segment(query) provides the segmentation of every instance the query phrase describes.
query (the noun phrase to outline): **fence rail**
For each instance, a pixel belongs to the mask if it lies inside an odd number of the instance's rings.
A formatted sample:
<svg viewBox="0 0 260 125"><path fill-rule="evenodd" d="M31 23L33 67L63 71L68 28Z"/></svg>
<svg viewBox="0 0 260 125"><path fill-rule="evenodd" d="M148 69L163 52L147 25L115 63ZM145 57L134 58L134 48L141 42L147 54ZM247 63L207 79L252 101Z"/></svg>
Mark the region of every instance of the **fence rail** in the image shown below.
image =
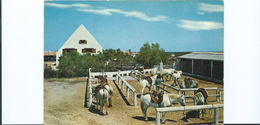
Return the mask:
<svg viewBox="0 0 260 125"><path fill-rule="evenodd" d="M119 75L117 75L118 79L118 83L119 87L121 82L121 90L124 90L124 83L126 86L126 96L129 97L129 89L133 92L134 104L134 106L137 106L137 91L124 79Z"/></svg>
<svg viewBox="0 0 260 125"><path fill-rule="evenodd" d="M199 89L197 88L193 88L183 89L179 89L174 87L162 82L161 84L163 85L163 88L160 89L164 89L162 90L167 91L166 88L167 87L168 87L172 89L177 91L179 95L180 94L183 93L185 97L186 98L190 98L194 96L186 95L185 96L185 92L188 91L196 91ZM222 101L221 100L221 92L219 92L224 90L222 89L220 89L216 87L213 87L209 88L204 88L205 90L209 90L216 91L216 95L209 95L207 96L212 97L216 96L217 103L218 102Z"/></svg>
<svg viewBox="0 0 260 125"><path fill-rule="evenodd" d="M218 125L219 115L219 108L223 108L223 104L215 104L211 105L207 105L191 106L175 107L158 108L156 108L156 125L160 125L160 113L172 112L181 111L195 110L208 109L215 109L214 118L214 124L217 125Z"/></svg>

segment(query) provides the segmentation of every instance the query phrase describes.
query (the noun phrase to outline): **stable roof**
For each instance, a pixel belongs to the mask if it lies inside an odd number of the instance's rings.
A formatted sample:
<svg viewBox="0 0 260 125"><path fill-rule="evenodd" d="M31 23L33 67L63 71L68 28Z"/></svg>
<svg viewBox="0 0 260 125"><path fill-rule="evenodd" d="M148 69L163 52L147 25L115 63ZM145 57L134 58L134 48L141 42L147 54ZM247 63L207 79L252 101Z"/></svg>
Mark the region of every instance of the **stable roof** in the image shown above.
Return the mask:
<svg viewBox="0 0 260 125"><path fill-rule="evenodd" d="M180 56L177 58L186 59L193 59L206 60L210 60L223 61L224 59L224 53L222 52L192 52L194 53L185 54L187 55Z"/></svg>
<svg viewBox="0 0 260 125"><path fill-rule="evenodd" d="M57 51L52 52L50 51L46 52L44 52L44 56L56 56Z"/></svg>

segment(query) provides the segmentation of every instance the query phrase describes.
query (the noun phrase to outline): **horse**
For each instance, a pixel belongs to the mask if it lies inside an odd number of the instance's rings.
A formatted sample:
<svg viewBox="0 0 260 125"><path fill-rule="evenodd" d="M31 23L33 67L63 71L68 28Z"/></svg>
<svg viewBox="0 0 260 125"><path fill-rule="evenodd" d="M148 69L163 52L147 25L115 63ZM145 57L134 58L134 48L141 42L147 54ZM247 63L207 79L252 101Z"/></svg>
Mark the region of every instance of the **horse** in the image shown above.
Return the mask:
<svg viewBox="0 0 260 125"><path fill-rule="evenodd" d="M174 103L179 102L182 106L186 106L184 95L180 94L182 95L174 94L163 94L163 100L161 104L160 103L160 107L169 107ZM147 115L146 113L148 108L151 106L154 108L158 108L159 106L158 104L154 103L152 103L150 94L145 94L147 95L141 95L140 100L141 106L140 104L142 112L145 118L145 121L148 121ZM163 113L162 116L162 121L164 124L166 120L165 119L165 114L167 113Z"/></svg>
<svg viewBox="0 0 260 125"><path fill-rule="evenodd" d="M179 85L181 89L190 88L197 88L198 86L198 82L192 79L188 78L184 78L184 80L179 79L175 79L172 85L172 86L176 87L178 83L178 85Z"/></svg>
<svg viewBox="0 0 260 125"><path fill-rule="evenodd" d="M151 77L152 81L151 85L146 79L140 80L141 94L142 96L143 94L143 90L144 92L145 87L149 88L149 92L150 92L155 89L154 88L155 81L157 77L157 75L155 75Z"/></svg>
<svg viewBox="0 0 260 125"><path fill-rule="evenodd" d="M182 72L175 72L177 73L173 72L172 74L173 80L180 79L182 74Z"/></svg>
<svg viewBox="0 0 260 125"><path fill-rule="evenodd" d="M106 111L106 115L108 115L107 108L108 110L109 102L108 101L110 96L108 90L104 89L100 89L97 95L97 108L98 110L98 105L100 105L100 112L98 113L103 114L103 107L105 106Z"/></svg>
<svg viewBox="0 0 260 125"><path fill-rule="evenodd" d="M194 100L194 104L195 106L198 105L203 105L208 104L208 92L204 90L206 89L201 88L199 88L198 91L197 90L192 98ZM204 116L204 112L206 112L206 110L202 110L202 112L200 110L200 113L202 113L202 117Z"/></svg>
<svg viewBox="0 0 260 125"><path fill-rule="evenodd" d="M112 107L113 95L113 87L112 86L108 84L107 79L102 76L97 77L103 82L98 85L96 85L92 88L96 89L93 91L95 91L95 95L96 97L98 93L100 89L101 89L105 88L109 93L110 94L109 99L109 107Z"/></svg>

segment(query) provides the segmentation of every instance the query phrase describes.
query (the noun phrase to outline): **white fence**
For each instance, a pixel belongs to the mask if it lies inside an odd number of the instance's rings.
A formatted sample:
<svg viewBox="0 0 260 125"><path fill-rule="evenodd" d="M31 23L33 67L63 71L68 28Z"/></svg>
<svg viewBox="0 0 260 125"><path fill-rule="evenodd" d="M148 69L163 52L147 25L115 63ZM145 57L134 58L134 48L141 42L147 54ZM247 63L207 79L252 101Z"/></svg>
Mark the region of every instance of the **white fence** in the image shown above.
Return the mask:
<svg viewBox="0 0 260 125"><path fill-rule="evenodd" d="M165 92L166 90L167 92L166 87L168 87L172 89L177 91L179 95L180 94L183 93L185 96L185 98L190 98L194 96L192 95L188 95L190 96L185 95L185 92L188 91L196 91L199 89L197 88L193 88L183 89L179 89L174 87L162 82L161 84L163 85L163 88L162 88ZM224 90L222 89L220 89L216 87L211 87L213 88L203 88L208 91L210 90L211 91L216 91L216 94L214 95L209 95L207 96L212 97L216 96L216 98L217 102L221 102L221 92L219 92Z"/></svg>
<svg viewBox="0 0 260 125"><path fill-rule="evenodd" d="M172 112L181 111L195 110L210 109L215 109L214 118L214 125L218 125L219 117L219 108L223 108L223 104L214 104L212 105L207 105L191 106L175 107L158 108L156 108L156 125L160 125L160 113Z"/></svg>
<svg viewBox="0 0 260 125"><path fill-rule="evenodd" d="M133 72L131 71L126 71L110 72L91 72L91 68L89 68L89 77L88 84L89 100L89 105L88 105L90 109L92 106L93 97L92 88L93 88L92 84L91 79L96 77L97 76L103 76L109 78L114 78L118 80L118 84L119 86L121 82L121 90L124 90L124 83L126 86L126 94L128 98L129 96L129 89L133 92L134 98L134 106L137 106L137 91L125 80L120 76L128 76Z"/></svg>
<svg viewBox="0 0 260 125"><path fill-rule="evenodd" d="M124 90L124 83L126 86L126 95L128 99L129 97L129 89L133 92L134 104L134 106L137 106L137 91L124 79L119 75L117 75L118 79L118 85L119 87L121 82L121 90Z"/></svg>

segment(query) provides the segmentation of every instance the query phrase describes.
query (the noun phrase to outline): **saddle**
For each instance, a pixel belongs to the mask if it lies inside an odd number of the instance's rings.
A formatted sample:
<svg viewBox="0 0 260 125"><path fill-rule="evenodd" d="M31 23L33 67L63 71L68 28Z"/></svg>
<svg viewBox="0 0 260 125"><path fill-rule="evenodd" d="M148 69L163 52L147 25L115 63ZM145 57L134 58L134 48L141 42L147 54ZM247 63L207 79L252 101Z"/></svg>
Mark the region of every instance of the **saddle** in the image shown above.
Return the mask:
<svg viewBox="0 0 260 125"><path fill-rule="evenodd" d="M151 77L148 76L144 78L149 82L147 83L152 84L152 80Z"/></svg>
<svg viewBox="0 0 260 125"><path fill-rule="evenodd" d="M203 88L199 88L196 93L201 92L204 97L204 101L206 102L206 97L207 99L208 95L205 89Z"/></svg>
<svg viewBox="0 0 260 125"><path fill-rule="evenodd" d="M99 91L100 90L105 88L105 85L108 83L102 83L96 87L95 90L95 95L93 96L97 96L97 95Z"/></svg>
<svg viewBox="0 0 260 125"><path fill-rule="evenodd" d="M192 83L192 79L190 78L184 78L185 85L186 84L190 86Z"/></svg>
<svg viewBox="0 0 260 125"><path fill-rule="evenodd" d="M159 93L159 95L156 91L152 91L154 92L150 94L151 98L151 101L152 103L161 104L163 100L163 92Z"/></svg>

